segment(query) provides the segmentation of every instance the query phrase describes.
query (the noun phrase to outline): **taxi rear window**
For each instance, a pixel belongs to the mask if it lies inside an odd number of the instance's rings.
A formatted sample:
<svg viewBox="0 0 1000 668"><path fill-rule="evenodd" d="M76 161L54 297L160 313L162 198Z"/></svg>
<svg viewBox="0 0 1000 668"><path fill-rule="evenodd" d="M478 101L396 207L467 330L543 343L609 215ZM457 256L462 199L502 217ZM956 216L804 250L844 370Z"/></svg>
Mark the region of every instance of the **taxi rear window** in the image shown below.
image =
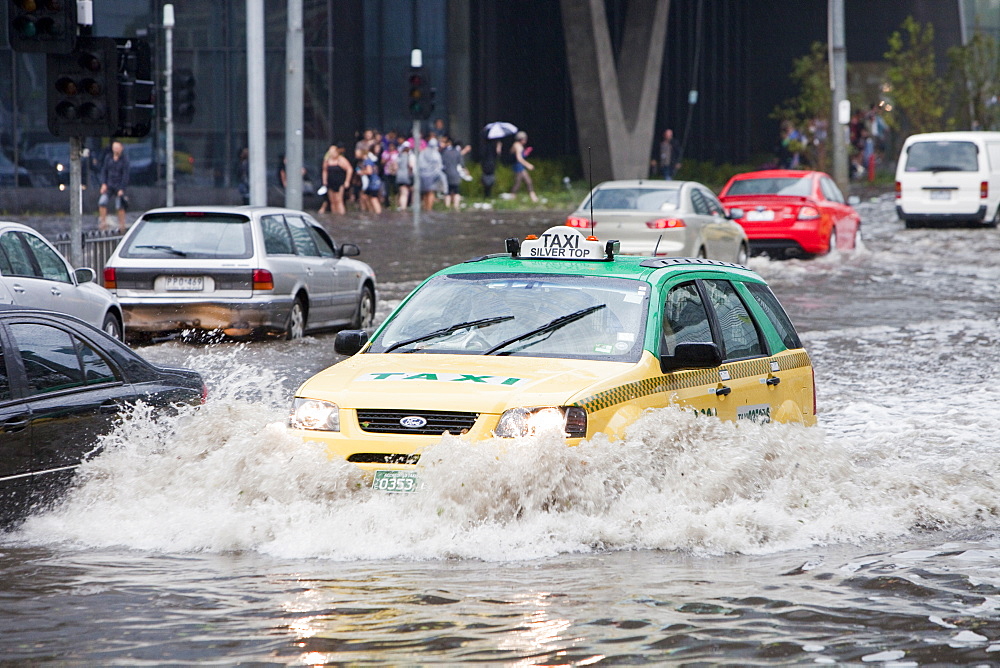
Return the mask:
<svg viewBox="0 0 1000 668"><path fill-rule="evenodd" d="M120 254L126 258L175 259L246 259L252 257L253 251L250 219L243 215L211 213L179 213L153 214L143 217Z"/></svg>

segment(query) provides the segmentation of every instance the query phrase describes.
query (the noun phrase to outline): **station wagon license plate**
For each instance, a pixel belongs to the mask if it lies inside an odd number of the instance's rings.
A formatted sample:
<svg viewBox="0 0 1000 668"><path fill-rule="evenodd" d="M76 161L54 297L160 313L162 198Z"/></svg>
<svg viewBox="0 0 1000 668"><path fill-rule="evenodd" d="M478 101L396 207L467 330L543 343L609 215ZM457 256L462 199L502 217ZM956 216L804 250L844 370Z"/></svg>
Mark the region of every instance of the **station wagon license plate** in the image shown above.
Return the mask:
<svg viewBox="0 0 1000 668"><path fill-rule="evenodd" d="M168 276L165 280L165 289L168 291L200 291L204 289L204 277L198 276Z"/></svg>
<svg viewBox="0 0 1000 668"><path fill-rule="evenodd" d="M773 210L767 209L769 210L750 210L746 212L746 220L755 222L762 221L774 221L775 214Z"/></svg>
<svg viewBox="0 0 1000 668"><path fill-rule="evenodd" d="M409 493L417 491L418 484L418 476L415 471L395 470L375 470L372 487L375 490L392 493Z"/></svg>
<svg viewBox="0 0 1000 668"><path fill-rule="evenodd" d="M949 190L937 189L933 189L929 191L930 193L930 199L935 200L949 200L951 193Z"/></svg>

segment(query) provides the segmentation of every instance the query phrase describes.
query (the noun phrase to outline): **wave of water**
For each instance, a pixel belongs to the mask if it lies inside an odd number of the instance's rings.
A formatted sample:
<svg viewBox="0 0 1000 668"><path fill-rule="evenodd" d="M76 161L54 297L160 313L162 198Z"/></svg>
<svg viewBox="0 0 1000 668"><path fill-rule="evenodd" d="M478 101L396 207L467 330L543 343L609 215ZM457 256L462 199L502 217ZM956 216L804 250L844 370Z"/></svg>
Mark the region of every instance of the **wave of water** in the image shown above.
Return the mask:
<svg viewBox="0 0 1000 668"><path fill-rule="evenodd" d="M181 552L253 551L282 557L351 560L384 558L514 560L601 550L665 549L707 553L765 553L825 544L890 538L930 529L997 528L1000 509L999 455L990 436L1000 432L1000 410L982 410L982 393L993 379L973 376L995 349L997 335L986 322L817 333L809 337L820 384L821 427L725 423L676 408L648 411L619 443L600 437L568 449L558 435L469 443L447 436L424 453L419 469L424 488L411 496L372 492L358 469L284 433L287 393L260 367L233 362L234 351L195 357L212 390L207 404L156 419L140 407L104 440L104 452L81 468L76 485L58 507L30 518L15 537L18 542ZM929 384L926 372L901 364L917 350L953 343L958 336L968 354ZM858 361L873 371L862 390L854 379L832 372ZM873 347L855 345L864 336L873 340Z"/></svg>

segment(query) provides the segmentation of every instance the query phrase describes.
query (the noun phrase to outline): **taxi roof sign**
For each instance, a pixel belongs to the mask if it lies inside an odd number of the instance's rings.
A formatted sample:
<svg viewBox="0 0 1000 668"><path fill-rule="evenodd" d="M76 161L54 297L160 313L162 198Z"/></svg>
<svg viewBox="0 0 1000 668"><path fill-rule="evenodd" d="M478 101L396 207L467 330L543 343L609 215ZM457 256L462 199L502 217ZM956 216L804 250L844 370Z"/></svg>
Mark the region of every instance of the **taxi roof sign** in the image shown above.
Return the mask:
<svg viewBox="0 0 1000 668"><path fill-rule="evenodd" d="M609 241L604 245L594 237L587 237L578 229L560 225L551 227L536 238L532 234L521 242L512 238L507 240L506 247L513 257L526 259L589 260L590 261L612 261L619 250L619 241Z"/></svg>

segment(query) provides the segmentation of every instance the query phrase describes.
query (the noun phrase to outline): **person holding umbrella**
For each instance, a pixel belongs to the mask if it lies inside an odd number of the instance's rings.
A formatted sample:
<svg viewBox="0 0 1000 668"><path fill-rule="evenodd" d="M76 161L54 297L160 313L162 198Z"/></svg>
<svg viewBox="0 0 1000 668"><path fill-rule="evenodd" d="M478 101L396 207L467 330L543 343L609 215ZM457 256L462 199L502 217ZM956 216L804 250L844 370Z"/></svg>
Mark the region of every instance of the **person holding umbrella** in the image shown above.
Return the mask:
<svg viewBox="0 0 1000 668"><path fill-rule="evenodd" d="M508 122L489 122L482 130L483 144L481 167L481 179L485 198L492 198L492 189L495 184L495 175L496 165L502 150L502 139L515 134L519 130L516 126Z"/></svg>

